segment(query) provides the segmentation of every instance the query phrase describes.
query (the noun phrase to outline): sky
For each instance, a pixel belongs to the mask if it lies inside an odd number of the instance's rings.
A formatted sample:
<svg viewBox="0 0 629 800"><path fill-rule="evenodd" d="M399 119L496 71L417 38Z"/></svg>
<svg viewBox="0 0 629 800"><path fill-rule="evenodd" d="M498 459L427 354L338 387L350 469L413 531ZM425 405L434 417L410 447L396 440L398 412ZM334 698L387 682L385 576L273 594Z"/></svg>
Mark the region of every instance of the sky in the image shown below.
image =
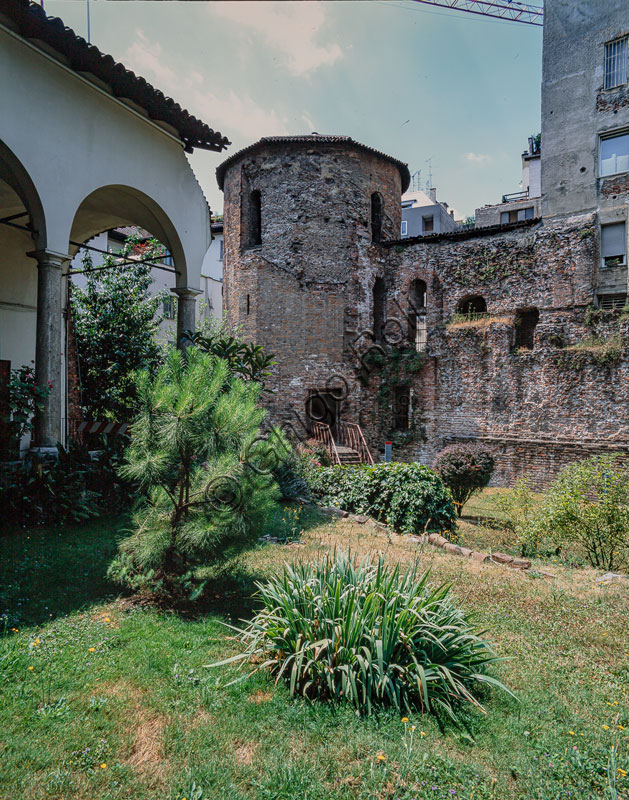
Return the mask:
<svg viewBox="0 0 629 800"><path fill-rule="evenodd" d="M346 135L408 163L411 173L421 170L420 187L425 190L431 173L439 197L457 210L457 218L472 215L476 207L500 201L502 194L520 190L522 151L526 148L528 136L539 132L542 28L481 17L406 0L298 1L152 2L148 0L90 0L91 42L166 93L233 143L221 154L196 149L189 160L214 213L221 213L224 200L215 180L215 168L232 153L266 135L317 133ZM45 0L46 13L60 17L81 36L88 36L85 0Z"/></svg>

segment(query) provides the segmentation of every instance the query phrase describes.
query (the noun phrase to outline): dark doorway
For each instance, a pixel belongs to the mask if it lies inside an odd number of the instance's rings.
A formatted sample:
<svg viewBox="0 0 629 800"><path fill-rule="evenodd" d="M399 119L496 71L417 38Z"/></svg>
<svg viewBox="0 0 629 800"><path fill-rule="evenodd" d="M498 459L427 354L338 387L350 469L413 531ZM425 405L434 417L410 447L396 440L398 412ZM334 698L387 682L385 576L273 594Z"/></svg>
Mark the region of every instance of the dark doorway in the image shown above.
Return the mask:
<svg viewBox="0 0 629 800"><path fill-rule="evenodd" d="M340 412L340 390L329 389L321 390L314 389L309 391L308 397L306 403L306 415L308 432L312 432L312 426L314 422L319 422L329 425L332 430L333 436L336 436L336 424L339 418Z"/></svg>

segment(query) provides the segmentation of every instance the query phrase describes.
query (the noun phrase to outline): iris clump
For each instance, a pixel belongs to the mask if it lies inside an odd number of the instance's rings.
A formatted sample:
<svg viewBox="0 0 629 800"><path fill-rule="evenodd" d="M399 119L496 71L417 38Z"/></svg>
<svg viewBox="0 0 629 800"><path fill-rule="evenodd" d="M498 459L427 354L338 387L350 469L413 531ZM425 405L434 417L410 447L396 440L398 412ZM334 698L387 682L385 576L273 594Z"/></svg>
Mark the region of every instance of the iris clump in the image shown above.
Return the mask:
<svg viewBox="0 0 629 800"><path fill-rule="evenodd" d="M482 685L488 683L510 693L504 685L486 672L498 659L470 617L455 601L449 585L431 586L428 573L420 574L417 563L405 571L398 566L388 569L382 557L375 562L366 559L357 564L350 554L335 552L318 563L285 565L282 573L257 586L263 608L239 634L245 651L217 665L255 659L256 670L269 669L278 681L285 680L292 695L327 701L342 701L352 704L360 715L370 715L377 706L390 706L405 712L444 712L454 723L459 721L459 710L468 703L485 712L478 698Z"/></svg>

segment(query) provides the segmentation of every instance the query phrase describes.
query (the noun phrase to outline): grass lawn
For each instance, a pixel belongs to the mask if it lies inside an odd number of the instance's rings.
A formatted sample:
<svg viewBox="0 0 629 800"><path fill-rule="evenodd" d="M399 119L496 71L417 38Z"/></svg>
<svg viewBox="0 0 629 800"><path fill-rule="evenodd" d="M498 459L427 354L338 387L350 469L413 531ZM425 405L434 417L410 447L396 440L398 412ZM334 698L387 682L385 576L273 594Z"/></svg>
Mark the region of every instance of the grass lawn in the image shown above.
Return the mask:
<svg viewBox="0 0 629 800"><path fill-rule="evenodd" d="M76 528L13 534L0 538L0 612L7 615L4 632L0 634L0 798L36 798L166 800L326 800L348 798L376 800L517 798L539 800L587 798L629 798L629 696L628 585L597 585L597 572L550 561L543 567L557 576L551 579L465 560L428 547L422 551L406 537L390 537L373 526L327 519L310 509L293 526L304 529L300 543L262 545L244 557L239 575L216 589L211 605L200 614L169 613L131 601L105 580L106 567L123 532L123 521L105 519ZM334 546L350 547L357 555L383 552L392 563L420 558L436 582L452 582L458 599L474 611L500 655L507 658L495 672L519 696L519 703L493 690L486 697L487 716L470 711L466 729L441 728L431 716L413 718L414 733L391 711L361 721L348 709L290 701L286 688L259 674L228 688L224 685L239 673L232 666L209 670L203 666L236 653L235 640L221 622L250 613L251 582L293 559L313 559ZM466 509L461 538L504 535L476 521L484 515Z"/></svg>

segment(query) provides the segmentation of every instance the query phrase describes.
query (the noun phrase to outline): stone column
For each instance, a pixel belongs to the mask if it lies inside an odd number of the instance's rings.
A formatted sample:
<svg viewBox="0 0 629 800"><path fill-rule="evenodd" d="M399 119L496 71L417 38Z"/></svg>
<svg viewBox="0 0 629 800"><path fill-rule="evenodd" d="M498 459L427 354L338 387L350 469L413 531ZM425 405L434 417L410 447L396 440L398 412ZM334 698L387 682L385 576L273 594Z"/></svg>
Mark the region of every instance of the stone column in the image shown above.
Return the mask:
<svg viewBox="0 0 629 800"><path fill-rule="evenodd" d="M35 417L34 446L53 449L62 437L61 423L62 419L62 382L63 378L61 365L62 313L62 277L64 264L70 260L71 256L47 250L40 250L27 254L37 260L38 272L35 365L35 379L38 386L44 388L51 387L41 409Z"/></svg>
<svg viewBox="0 0 629 800"><path fill-rule="evenodd" d="M202 293L198 290L188 287L182 287L171 290L178 296L177 329L177 348L183 347L182 340L185 331L194 331L196 328L196 296Z"/></svg>

